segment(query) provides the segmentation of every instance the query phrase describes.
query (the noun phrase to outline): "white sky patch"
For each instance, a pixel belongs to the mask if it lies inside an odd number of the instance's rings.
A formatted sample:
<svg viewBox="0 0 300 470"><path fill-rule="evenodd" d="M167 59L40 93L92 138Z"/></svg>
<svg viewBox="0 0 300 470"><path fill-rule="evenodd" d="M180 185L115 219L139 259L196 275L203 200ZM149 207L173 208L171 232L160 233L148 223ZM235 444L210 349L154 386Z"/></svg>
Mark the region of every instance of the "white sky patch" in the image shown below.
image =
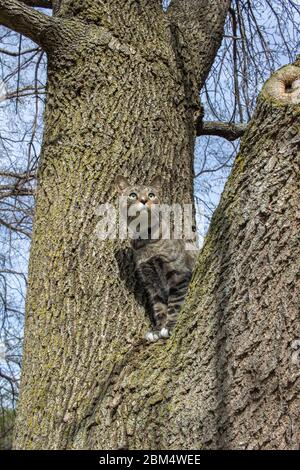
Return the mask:
<svg viewBox="0 0 300 470"><path fill-rule="evenodd" d="M0 105L6 100L7 92L7 91L4 81L0 80Z"/></svg>

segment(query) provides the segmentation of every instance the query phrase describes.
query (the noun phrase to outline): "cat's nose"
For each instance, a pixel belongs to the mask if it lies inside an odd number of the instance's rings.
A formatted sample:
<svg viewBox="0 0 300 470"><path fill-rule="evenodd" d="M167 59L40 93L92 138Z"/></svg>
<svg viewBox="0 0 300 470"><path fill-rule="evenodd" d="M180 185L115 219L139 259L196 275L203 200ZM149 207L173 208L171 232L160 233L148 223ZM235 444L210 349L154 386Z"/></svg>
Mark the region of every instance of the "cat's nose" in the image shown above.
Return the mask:
<svg viewBox="0 0 300 470"><path fill-rule="evenodd" d="M145 205L147 201L147 199L146 198L142 198L141 197L140 202Z"/></svg>

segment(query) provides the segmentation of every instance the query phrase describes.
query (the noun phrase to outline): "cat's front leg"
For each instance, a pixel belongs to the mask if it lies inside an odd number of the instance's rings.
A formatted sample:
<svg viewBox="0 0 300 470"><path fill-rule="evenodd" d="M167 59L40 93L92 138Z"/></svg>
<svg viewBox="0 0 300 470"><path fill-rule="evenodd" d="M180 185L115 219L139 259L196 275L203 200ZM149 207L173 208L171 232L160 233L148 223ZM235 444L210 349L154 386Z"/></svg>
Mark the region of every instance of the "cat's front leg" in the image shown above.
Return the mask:
<svg viewBox="0 0 300 470"><path fill-rule="evenodd" d="M155 324L154 328L146 333L145 339L150 342L154 342L161 338L166 337L161 334L164 325L167 318L168 308L166 301L164 298L156 293L150 292L150 299L152 307Z"/></svg>
<svg viewBox="0 0 300 470"><path fill-rule="evenodd" d="M191 277L191 272L181 274L175 273L173 277L170 278L170 284L168 302L168 308L166 320L161 330L161 337L168 337L171 333L176 324L177 318L182 305L185 299L188 289L189 284Z"/></svg>
<svg viewBox="0 0 300 470"><path fill-rule="evenodd" d="M168 299L168 293L166 289L166 282L159 263L154 260L149 262L139 263L138 268L138 273L141 280L148 295L154 322L153 328L145 334L145 339L150 342L155 342L162 337L160 333L167 319L168 307L167 303Z"/></svg>

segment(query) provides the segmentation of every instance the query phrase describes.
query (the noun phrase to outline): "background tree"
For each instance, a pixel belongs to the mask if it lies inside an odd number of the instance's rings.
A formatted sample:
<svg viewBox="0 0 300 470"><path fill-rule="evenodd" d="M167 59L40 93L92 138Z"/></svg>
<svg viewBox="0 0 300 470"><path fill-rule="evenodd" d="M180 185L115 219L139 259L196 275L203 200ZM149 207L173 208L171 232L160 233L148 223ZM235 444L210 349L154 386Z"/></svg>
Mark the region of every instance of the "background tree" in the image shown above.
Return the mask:
<svg viewBox="0 0 300 470"><path fill-rule="evenodd" d="M293 59L297 38L289 37L297 32L297 28L281 30L282 21L291 21L290 7L297 11L293 2L255 2L255 9L250 2L231 2L223 43L209 79L205 81L221 40L228 2L214 2L209 11L201 9L200 2L174 2L165 14L155 1L141 3L139 9L121 11L119 5L101 8L94 2L81 2L78 10L67 2L56 2L54 19L14 2L8 7L1 3L0 18L3 24L28 35L46 50L49 58L48 97L43 157L40 169L36 226L37 234L33 247L32 287L28 303L28 358L23 381L23 404L20 408L19 446L119 446L132 417L121 412L124 392L116 399L110 391L112 369L126 368L132 352L139 348L139 340L148 320L142 323L143 307L135 300L130 261L120 246L98 247L92 229L96 223L95 204L113 197L111 189L114 172L132 173L134 179L148 179L157 169L164 174L174 171L180 184L169 181L169 193L179 200L191 200L193 147L196 134L222 135L231 140L241 135L245 127L212 122L202 124L198 93L201 88L207 111L219 121L248 120L254 105L253 97L265 76L260 73L257 60L264 61L266 73L277 65L283 51ZM196 162L196 174L205 178L203 186L210 200L204 197L204 191L198 196L211 210L215 202L212 174L229 168L233 157L227 152L220 153L218 143L212 145L210 136ZM14 191L4 201L29 201L37 162L33 139L29 144L31 158L22 179L13 175L5 175ZM36 49L38 59L33 88L22 92L34 95L35 109L32 131L35 135L38 127L39 95L43 90L38 78L44 56ZM121 405L113 406L113 423L110 441L95 418L96 412L107 415L106 398L110 405L120 401ZM278 20L276 42L268 40L275 30L261 26L258 15L271 7L274 21ZM223 101L225 77L235 92L233 109L230 105L230 93ZM173 445L159 436L143 444L153 447ZM25 232L22 224L30 212L18 222L19 204L9 231L16 227ZM20 71L23 44L15 53ZM15 99L17 106L22 95L18 83ZM31 5L48 6L49 2L21 2ZM133 437L129 437L131 447L142 445ZM124 104L132 110L134 115L124 114ZM39 388L31 405L33 390L38 382ZM54 406L59 397L65 399L61 405ZM65 368L57 369L63 356ZM201 438L196 431L190 438ZM45 27L49 38L40 32ZM224 74L229 66L234 73ZM152 418L149 427L157 428ZM99 392L104 399L100 408ZM119 331L112 330L114 320ZM151 27L146 43L142 42ZM141 344L144 353L150 349ZM34 421L28 418L34 410ZM181 446L191 445L187 439ZM48 345L49 334L54 341ZM159 410L151 405L154 414ZM220 108L220 100L227 105ZM120 274L123 278L120 290Z"/></svg>

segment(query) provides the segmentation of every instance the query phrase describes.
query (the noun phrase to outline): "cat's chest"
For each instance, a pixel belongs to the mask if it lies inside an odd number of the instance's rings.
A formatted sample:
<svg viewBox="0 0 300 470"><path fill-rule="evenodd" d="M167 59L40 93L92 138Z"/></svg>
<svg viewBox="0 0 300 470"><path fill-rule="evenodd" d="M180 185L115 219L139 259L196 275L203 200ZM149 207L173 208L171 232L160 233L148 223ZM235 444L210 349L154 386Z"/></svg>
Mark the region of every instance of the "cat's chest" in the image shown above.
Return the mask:
<svg viewBox="0 0 300 470"><path fill-rule="evenodd" d="M177 242L173 240L159 240L153 243L149 243L141 247L135 251L135 256L137 264L149 262L153 259L159 259L163 263L174 263L179 261L182 255L181 248Z"/></svg>

